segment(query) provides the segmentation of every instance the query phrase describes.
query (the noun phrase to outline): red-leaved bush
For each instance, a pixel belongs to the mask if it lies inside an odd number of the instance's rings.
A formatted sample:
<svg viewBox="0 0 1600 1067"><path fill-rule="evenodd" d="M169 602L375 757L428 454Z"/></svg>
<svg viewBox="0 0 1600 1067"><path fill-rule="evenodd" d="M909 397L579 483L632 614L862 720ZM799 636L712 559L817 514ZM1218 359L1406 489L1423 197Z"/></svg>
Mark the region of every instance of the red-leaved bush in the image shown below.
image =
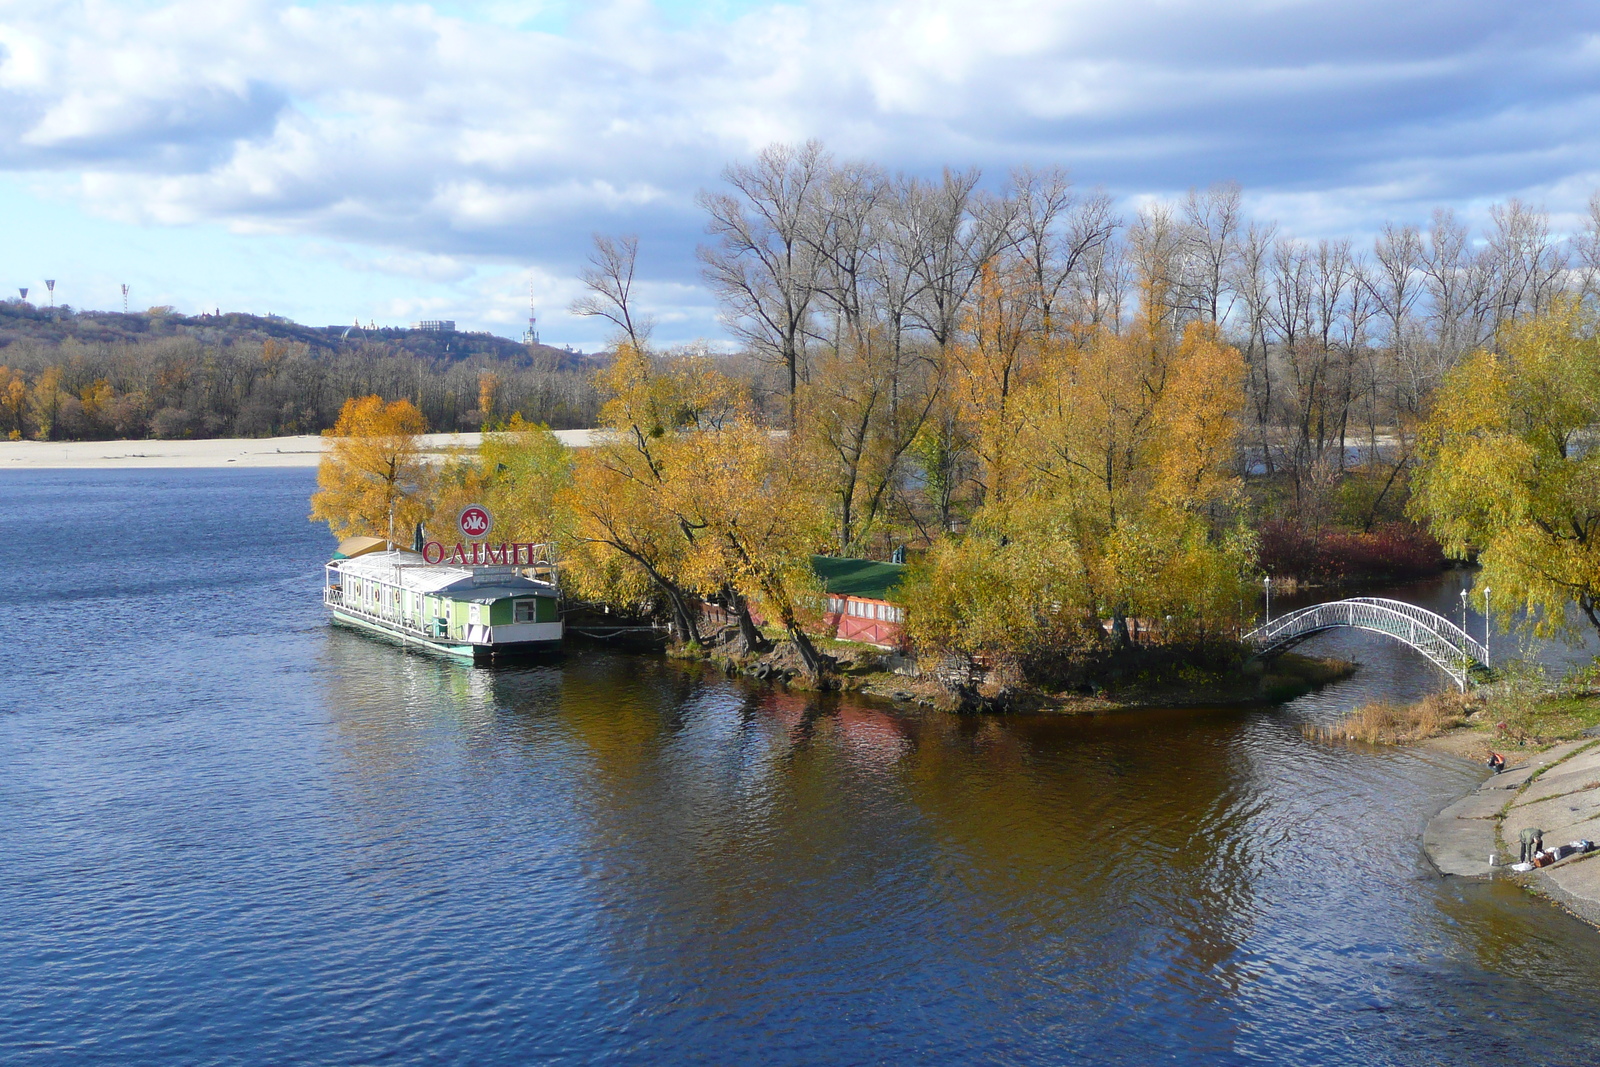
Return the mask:
<svg viewBox="0 0 1600 1067"><path fill-rule="evenodd" d="M1319 538L1296 522L1274 521L1263 523L1260 529L1260 563L1270 575L1294 578L1302 582L1325 584L1366 581L1403 581L1434 575L1447 565L1441 546L1426 529L1410 523L1391 523L1364 533L1325 529Z"/></svg>

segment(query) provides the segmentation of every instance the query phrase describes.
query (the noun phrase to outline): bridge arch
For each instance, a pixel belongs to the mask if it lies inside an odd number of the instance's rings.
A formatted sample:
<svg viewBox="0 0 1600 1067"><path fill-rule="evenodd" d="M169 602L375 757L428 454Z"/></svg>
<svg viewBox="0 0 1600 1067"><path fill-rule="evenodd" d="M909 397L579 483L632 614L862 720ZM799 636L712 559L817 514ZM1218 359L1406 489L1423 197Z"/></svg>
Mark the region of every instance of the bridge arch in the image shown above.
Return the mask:
<svg viewBox="0 0 1600 1067"><path fill-rule="evenodd" d="M1473 671L1488 669L1488 649L1449 620L1429 610L1403 602L1379 598L1360 597L1314 605L1287 614L1266 623L1245 635L1244 642L1254 647L1258 658L1279 654L1318 633L1335 628L1355 628L1381 634L1405 643L1424 655L1465 691Z"/></svg>

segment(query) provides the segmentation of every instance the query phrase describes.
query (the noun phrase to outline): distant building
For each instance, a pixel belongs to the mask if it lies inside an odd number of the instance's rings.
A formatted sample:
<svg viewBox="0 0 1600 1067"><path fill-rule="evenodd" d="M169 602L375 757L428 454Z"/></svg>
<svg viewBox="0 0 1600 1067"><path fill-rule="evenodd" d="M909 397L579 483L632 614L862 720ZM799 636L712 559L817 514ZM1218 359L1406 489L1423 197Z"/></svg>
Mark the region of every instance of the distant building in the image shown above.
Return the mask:
<svg viewBox="0 0 1600 1067"><path fill-rule="evenodd" d="M442 333L456 332L456 324L454 320L423 320L413 324L412 329L418 331Z"/></svg>

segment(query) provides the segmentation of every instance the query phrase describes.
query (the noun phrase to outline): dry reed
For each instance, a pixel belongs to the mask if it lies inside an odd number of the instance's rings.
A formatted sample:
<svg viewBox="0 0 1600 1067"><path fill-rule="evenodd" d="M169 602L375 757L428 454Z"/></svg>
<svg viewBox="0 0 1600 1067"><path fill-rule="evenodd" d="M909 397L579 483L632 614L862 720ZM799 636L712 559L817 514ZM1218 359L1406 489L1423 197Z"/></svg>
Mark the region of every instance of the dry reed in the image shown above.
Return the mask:
<svg viewBox="0 0 1600 1067"><path fill-rule="evenodd" d="M1386 701L1377 701L1360 706L1331 726L1307 727L1306 732L1317 739L1332 741L1358 741L1376 744L1410 744L1435 736L1465 724L1472 702L1471 698L1458 693L1447 692L1432 694L1412 704L1397 704Z"/></svg>

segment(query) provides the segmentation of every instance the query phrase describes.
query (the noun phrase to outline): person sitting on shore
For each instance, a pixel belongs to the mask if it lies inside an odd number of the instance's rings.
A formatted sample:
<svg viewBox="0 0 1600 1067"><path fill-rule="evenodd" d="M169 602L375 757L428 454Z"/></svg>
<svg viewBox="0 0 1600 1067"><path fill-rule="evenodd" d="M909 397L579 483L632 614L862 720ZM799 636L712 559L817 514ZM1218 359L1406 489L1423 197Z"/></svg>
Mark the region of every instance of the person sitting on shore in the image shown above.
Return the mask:
<svg viewBox="0 0 1600 1067"><path fill-rule="evenodd" d="M1505 764L1505 757L1500 753L1492 750L1487 761L1487 766L1496 774L1500 773L1504 770Z"/></svg>

